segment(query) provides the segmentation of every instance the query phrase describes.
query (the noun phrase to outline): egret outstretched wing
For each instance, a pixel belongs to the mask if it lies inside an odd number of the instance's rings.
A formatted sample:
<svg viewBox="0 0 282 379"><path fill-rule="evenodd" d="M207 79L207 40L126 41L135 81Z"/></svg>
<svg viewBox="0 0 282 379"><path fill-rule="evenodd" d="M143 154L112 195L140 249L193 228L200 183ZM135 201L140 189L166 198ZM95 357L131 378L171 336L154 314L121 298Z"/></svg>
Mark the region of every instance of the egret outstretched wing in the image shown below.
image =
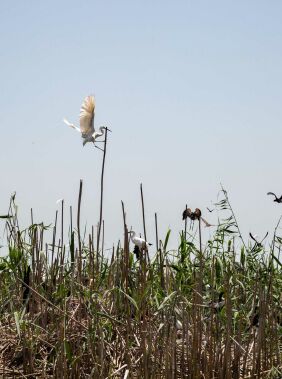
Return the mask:
<svg viewBox="0 0 282 379"><path fill-rule="evenodd" d="M80 133L81 133L80 129L73 124L68 121L68 120L64 118L63 121L64 123L70 127L71 127L76 130Z"/></svg>
<svg viewBox="0 0 282 379"><path fill-rule="evenodd" d="M87 136L91 135L95 132L94 125L95 105L95 101L94 96L87 96L84 100L81 107L80 112L80 128L82 135L83 136Z"/></svg>

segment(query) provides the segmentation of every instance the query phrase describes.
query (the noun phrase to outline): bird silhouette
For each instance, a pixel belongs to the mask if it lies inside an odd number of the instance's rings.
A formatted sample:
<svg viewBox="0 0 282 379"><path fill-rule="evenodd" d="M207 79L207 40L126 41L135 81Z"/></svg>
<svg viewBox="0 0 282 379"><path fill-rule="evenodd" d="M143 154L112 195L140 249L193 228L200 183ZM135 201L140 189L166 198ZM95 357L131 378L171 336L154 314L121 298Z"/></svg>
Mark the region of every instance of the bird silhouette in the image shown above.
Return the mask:
<svg viewBox="0 0 282 379"><path fill-rule="evenodd" d="M193 213L190 208L186 208L183 213L182 215L182 219L185 220L188 218L192 221L198 220L202 220L204 223L206 227L208 227L213 226L210 224L201 216L202 214L201 210L198 208L197 207Z"/></svg>
<svg viewBox="0 0 282 379"><path fill-rule="evenodd" d="M71 123L67 119L63 119L64 123L74 129L80 133L83 140L83 147L86 143L91 142L98 148L95 144L96 140L104 135L106 128L108 131L112 131L104 126L101 126L96 132L94 127L95 107L95 101L94 96L90 95L85 98L81 106L80 113L80 128Z"/></svg>
<svg viewBox="0 0 282 379"><path fill-rule="evenodd" d="M282 203L282 194L279 198L272 192L268 192L267 195L271 195L275 197L276 198L272 201L279 203Z"/></svg>
<svg viewBox="0 0 282 379"><path fill-rule="evenodd" d="M193 221L198 220L200 220L201 214L201 210L198 208L197 207L193 213L190 208L186 208L188 209L185 209L182 216L183 216L183 220L187 220L185 219L189 218Z"/></svg>
<svg viewBox="0 0 282 379"><path fill-rule="evenodd" d="M214 210L213 208L212 210L207 207L207 209L211 214Z"/></svg>

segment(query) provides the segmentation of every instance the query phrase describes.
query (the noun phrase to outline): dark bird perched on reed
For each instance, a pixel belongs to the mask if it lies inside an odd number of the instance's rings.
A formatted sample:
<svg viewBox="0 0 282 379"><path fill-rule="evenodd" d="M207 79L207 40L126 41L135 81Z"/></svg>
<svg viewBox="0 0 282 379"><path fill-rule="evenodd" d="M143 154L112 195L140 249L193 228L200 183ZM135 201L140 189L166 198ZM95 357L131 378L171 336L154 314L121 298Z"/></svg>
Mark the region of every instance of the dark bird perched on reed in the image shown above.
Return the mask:
<svg viewBox="0 0 282 379"><path fill-rule="evenodd" d="M183 220L188 219L186 218L190 218L193 222L195 220L199 220L201 216L201 210L198 208L197 207L193 213L190 208L188 208L184 210L183 215Z"/></svg>
<svg viewBox="0 0 282 379"><path fill-rule="evenodd" d="M276 198L272 201L279 203L282 203L282 194L279 198L272 192L268 192L267 195L271 195L275 197Z"/></svg>
<svg viewBox="0 0 282 379"><path fill-rule="evenodd" d="M198 220L202 220L204 223L206 227L208 227L213 226L210 224L201 216L202 214L201 210L198 208L197 207L193 213L190 208L186 208L183 213L182 215L182 219L185 220L188 218L192 221Z"/></svg>

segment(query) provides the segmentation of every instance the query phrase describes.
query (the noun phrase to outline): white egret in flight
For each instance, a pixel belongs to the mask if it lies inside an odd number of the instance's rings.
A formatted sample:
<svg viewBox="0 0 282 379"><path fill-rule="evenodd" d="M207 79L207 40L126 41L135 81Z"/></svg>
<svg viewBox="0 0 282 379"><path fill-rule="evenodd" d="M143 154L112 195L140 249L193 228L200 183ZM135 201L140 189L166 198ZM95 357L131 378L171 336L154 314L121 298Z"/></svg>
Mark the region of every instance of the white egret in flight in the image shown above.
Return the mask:
<svg viewBox="0 0 282 379"><path fill-rule="evenodd" d="M76 130L81 134L83 141L83 147L88 142L93 142L95 146L96 139L103 136L105 132L106 128L105 126L101 126L96 132L94 127L95 105L95 101L94 96L90 95L85 98L82 104L80 111L80 128L71 123L67 119L62 120L69 126Z"/></svg>

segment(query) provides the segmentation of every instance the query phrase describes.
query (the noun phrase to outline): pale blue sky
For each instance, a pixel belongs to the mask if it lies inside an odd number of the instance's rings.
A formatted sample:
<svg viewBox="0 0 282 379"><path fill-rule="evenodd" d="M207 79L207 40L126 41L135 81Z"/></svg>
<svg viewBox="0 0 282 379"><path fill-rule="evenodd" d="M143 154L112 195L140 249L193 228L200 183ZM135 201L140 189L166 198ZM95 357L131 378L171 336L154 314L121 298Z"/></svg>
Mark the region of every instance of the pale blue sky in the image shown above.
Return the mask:
<svg viewBox="0 0 282 379"><path fill-rule="evenodd" d="M53 222L57 198L64 198L67 206L72 204L76 207L79 179L84 179L82 220L94 225L98 220L99 186L101 153L89 145L83 148L78 134L61 123L63 116L76 123L83 97L93 92L96 97L96 125L107 124L113 131L109 141L106 172L105 213L107 247L122 237L121 198L125 202L129 224L138 232L142 231L139 185L143 181L146 207L148 236L154 243L153 212L158 211L161 237L170 226L175 238L182 225L181 214L185 204L204 209L216 200L221 183L226 187L245 236L250 231L259 234L272 230L282 211L282 206L277 205L266 195L266 191L282 192L281 164L282 118L282 1L115 1L17 1L0 3L0 86L0 156L1 160L0 213L6 213L10 192L17 191L23 227L29 221L29 208L34 207L35 221ZM211 222L216 222L216 214L206 215Z"/></svg>

